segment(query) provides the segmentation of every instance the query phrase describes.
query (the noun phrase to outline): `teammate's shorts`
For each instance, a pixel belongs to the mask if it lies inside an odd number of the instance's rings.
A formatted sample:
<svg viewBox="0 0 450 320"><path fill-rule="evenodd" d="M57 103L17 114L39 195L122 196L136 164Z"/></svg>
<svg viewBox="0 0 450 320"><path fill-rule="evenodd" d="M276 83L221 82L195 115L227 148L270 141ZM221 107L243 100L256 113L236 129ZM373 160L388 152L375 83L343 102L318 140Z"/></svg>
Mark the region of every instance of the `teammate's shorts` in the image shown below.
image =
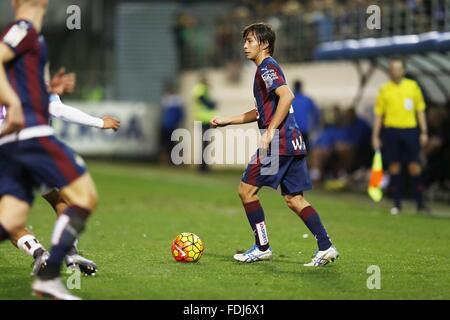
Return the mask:
<svg viewBox="0 0 450 320"><path fill-rule="evenodd" d="M419 162L420 147L419 136L419 132L417 128L407 129L388 128L384 128L382 134L382 147L383 157L387 164L394 162Z"/></svg>
<svg viewBox="0 0 450 320"><path fill-rule="evenodd" d="M60 189L68 185L86 172L84 161L71 149L59 141L53 136L47 136L8 143L0 145L0 196L5 195L10 195L32 204L34 198L33 191L37 188L56 188Z"/></svg>
<svg viewBox="0 0 450 320"><path fill-rule="evenodd" d="M280 185L282 195L294 195L301 194L307 190L312 189L312 184L310 179L305 156L286 156L272 157L272 161L265 161L255 154L247 167L242 177L242 182L258 187L267 186L277 189Z"/></svg>

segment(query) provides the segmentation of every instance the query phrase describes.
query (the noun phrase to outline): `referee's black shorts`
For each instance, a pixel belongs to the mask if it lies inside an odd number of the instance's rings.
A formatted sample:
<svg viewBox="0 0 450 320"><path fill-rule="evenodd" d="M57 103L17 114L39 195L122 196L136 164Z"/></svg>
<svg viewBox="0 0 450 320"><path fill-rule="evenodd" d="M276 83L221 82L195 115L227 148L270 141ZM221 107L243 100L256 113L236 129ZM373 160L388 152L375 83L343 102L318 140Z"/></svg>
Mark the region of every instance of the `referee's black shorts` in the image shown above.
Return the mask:
<svg viewBox="0 0 450 320"><path fill-rule="evenodd" d="M421 161L419 156L420 152L419 132L418 128L384 128L382 134L382 147L383 157L387 164L395 162L401 162L408 163Z"/></svg>

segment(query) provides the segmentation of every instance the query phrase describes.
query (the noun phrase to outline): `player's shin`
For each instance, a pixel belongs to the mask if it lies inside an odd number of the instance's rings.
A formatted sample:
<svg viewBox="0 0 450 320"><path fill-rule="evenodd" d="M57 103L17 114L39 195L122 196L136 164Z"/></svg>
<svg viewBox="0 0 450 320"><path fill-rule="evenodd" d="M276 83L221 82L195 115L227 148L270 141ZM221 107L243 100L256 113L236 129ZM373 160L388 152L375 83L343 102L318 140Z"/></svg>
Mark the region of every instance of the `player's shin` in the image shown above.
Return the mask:
<svg viewBox="0 0 450 320"><path fill-rule="evenodd" d="M302 220L311 232L315 237L317 241L318 245L320 251L326 250L331 247L332 244L316 210L311 206L307 206L300 211L299 215Z"/></svg>
<svg viewBox="0 0 450 320"><path fill-rule="evenodd" d="M59 217L56 223L52 237L52 247L50 253L50 257L47 262L47 267L38 273L39 278L44 279L52 279L59 276L61 265L66 255L71 249L77 238L84 230L86 221L91 211L77 206L69 206L66 210L64 214Z"/></svg>
<svg viewBox="0 0 450 320"><path fill-rule="evenodd" d="M0 242L9 238L9 234L7 230L3 227L4 226L0 224Z"/></svg>
<svg viewBox="0 0 450 320"><path fill-rule="evenodd" d="M255 242L260 250L263 251L267 250L269 247L269 242L265 222L264 212L260 204L259 200L257 200L252 202L244 204L244 206L248 220L253 231L255 235Z"/></svg>
<svg viewBox="0 0 450 320"><path fill-rule="evenodd" d="M419 210L425 207L424 205L423 196L423 186L420 175L412 175L411 177L411 181L413 188L413 192L417 207L418 211Z"/></svg>

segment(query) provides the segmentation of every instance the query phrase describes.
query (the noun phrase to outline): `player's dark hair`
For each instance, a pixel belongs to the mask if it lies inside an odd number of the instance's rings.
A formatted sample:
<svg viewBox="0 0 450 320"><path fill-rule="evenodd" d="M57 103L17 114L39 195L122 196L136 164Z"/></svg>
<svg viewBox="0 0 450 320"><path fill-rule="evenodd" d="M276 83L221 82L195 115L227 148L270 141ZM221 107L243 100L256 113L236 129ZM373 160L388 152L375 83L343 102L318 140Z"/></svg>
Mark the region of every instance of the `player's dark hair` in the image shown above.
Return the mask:
<svg viewBox="0 0 450 320"><path fill-rule="evenodd" d="M268 44L268 50L270 55L273 55L276 37L275 33L269 25L265 23L255 23L245 27L242 32L243 39L245 39L249 34L253 34L260 43L264 43L267 42Z"/></svg>

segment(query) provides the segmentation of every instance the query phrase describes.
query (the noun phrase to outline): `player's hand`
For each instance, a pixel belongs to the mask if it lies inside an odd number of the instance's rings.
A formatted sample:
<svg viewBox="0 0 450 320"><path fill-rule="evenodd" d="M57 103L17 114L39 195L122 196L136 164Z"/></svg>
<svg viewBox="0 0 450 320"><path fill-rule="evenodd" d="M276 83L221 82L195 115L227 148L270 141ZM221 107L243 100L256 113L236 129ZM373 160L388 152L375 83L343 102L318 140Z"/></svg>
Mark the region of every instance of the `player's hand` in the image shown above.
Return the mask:
<svg viewBox="0 0 450 320"><path fill-rule="evenodd" d="M372 137L372 146L374 150L380 150L381 148L382 142L381 144L381 139L378 137Z"/></svg>
<svg viewBox="0 0 450 320"><path fill-rule="evenodd" d="M110 116L104 116L102 119L104 123L103 128L104 129L112 129L115 131L117 131L120 127L121 125L120 120L114 118Z"/></svg>
<svg viewBox="0 0 450 320"><path fill-rule="evenodd" d="M275 130L273 130L267 129L263 134L261 137L260 144L260 148L265 150L268 149L271 142L274 136L275 132Z"/></svg>
<svg viewBox="0 0 450 320"><path fill-rule="evenodd" d="M222 127L228 125L229 123L222 119L215 117L210 122L210 126L213 128Z"/></svg>
<svg viewBox="0 0 450 320"><path fill-rule="evenodd" d="M75 89L76 85L76 77L75 73L66 73L66 72L65 68L60 68L58 72L53 76L50 82L49 88L49 92L61 95L68 93L72 93Z"/></svg>
<svg viewBox="0 0 450 320"><path fill-rule="evenodd" d="M5 135L13 133L18 132L25 126L25 120L21 105L20 103L16 105L9 105L7 115L5 120L0 128L0 137L4 136Z"/></svg>
<svg viewBox="0 0 450 320"><path fill-rule="evenodd" d="M424 147L427 145L429 138L428 139L428 134L426 133L421 133L419 138L420 144L423 148Z"/></svg>

